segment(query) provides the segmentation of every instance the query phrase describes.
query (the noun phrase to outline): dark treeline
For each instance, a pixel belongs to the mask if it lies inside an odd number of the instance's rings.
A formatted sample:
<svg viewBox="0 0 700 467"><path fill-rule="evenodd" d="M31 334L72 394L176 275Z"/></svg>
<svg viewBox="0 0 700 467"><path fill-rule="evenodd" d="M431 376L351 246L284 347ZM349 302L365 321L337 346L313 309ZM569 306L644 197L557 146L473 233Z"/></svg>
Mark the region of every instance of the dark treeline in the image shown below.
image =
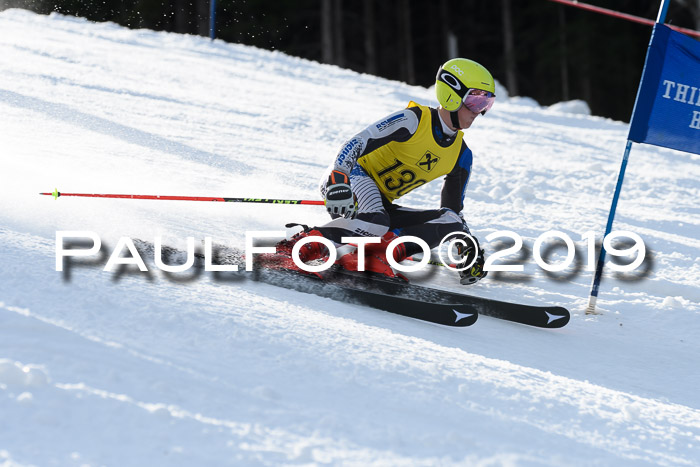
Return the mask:
<svg viewBox="0 0 700 467"><path fill-rule="evenodd" d="M216 38L281 51L289 54L423 86L432 85L439 64L454 56L470 57L486 66L511 94L533 97L543 106L569 99L582 99L588 102L594 114L629 121L651 31L650 27L542 0L437 0L429 2L414 0L300 0L293 1L217 0ZM209 0L98 0L5 0L0 5L25 7L41 13L57 12L84 17L96 21L113 21L125 26L203 35L209 35ZM700 0L672 0L666 22L693 29L700 29ZM618 0L586 0L591 4L651 19L656 19L660 1Z"/></svg>

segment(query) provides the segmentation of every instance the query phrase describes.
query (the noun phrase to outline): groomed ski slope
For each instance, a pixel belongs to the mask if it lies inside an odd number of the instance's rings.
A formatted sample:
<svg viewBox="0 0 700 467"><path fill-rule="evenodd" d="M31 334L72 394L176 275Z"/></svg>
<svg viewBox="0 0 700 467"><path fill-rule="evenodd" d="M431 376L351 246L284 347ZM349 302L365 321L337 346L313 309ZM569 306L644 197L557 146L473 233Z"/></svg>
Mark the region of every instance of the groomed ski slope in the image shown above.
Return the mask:
<svg viewBox="0 0 700 467"><path fill-rule="evenodd" d="M524 274L462 288L451 271L432 271L427 284L506 300L563 305L573 311L572 322L562 330L540 330L483 317L471 328L451 329L253 282L191 271L168 277L145 258L151 272L104 273L103 263L71 268L65 276L53 269L56 230L88 230L99 234L109 254L120 236L151 242L160 235L166 245L184 249L187 236L242 248L246 231L281 230L286 222L324 223L325 211L317 207L41 197L43 191L318 199L317 182L346 137L412 100L435 106L432 91L249 47L189 36L133 30L57 15L41 16L17 9L0 12L0 465L301 465L335 463L358 465L700 465L700 208L700 156L638 145L633 149L615 227L640 234L653 256L649 276L632 282L605 275L597 317L583 315L592 274L585 270L559 281L550 278L528 258ZM465 209L472 231L481 238L500 229L518 232L530 248L539 235L553 228L569 234L583 252L582 234L603 229L628 129L624 123L540 107L525 98L506 98L501 88L498 103L465 134L475 156ZM403 205L438 207L441 183L435 182L402 199Z"/></svg>

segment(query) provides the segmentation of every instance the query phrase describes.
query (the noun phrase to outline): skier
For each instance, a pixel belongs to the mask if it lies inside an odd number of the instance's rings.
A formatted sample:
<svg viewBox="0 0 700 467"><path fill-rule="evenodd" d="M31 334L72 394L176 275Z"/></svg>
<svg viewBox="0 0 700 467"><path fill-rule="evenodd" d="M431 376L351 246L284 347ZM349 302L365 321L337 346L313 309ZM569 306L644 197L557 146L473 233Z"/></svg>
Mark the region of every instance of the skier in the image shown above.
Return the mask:
<svg viewBox="0 0 700 467"><path fill-rule="evenodd" d="M348 140L342 147L321 183L321 191L327 210L333 219L325 225L305 230L277 245L278 254L290 255L295 243L307 236L322 236L341 246L341 237L364 236L382 237L380 244L367 244L365 250L365 270L395 276L386 259L386 246L397 236L411 235L421 239L434 249L446 235L458 231L472 235L462 215L464 194L471 174L472 153L463 140L463 130L470 127L479 114L484 115L491 107L495 99L494 79L487 69L472 60L457 58L448 61L438 69L435 87L437 99L440 105L437 109L410 102L407 108L393 113L368 127ZM394 204L395 200L440 176L444 176L440 209L416 210ZM460 272L460 283L472 284L484 277L484 253L474 236L475 244L466 240L467 247L458 248L461 259L457 267L467 265L477 256L473 266ZM311 242L301 246L299 258L305 262L324 257L329 253L321 242ZM421 250L419 245L406 241L393 249L394 260L398 262ZM339 263L347 269L357 270L358 252L341 256Z"/></svg>

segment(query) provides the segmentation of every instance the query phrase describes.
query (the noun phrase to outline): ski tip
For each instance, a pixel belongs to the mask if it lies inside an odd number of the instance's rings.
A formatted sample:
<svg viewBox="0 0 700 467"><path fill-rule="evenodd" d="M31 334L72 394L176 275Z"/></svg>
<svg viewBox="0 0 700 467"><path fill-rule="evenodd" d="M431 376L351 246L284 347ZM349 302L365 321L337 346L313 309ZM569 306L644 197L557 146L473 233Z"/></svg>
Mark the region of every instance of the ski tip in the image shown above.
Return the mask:
<svg viewBox="0 0 700 467"><path fill-rule="evenodd" d="M478 313L474 312L463 313L459 311L455 308L451 308L455 315L454 323L444 323L454 326L463 327L472 325L477 321L478 317Z"/></svg>
<svg viewBox="0 0 700 467"><path fill-rule="evenodd" d="M547 323L543 327L552 328L560 328L565 326L570 320L570 313L564 308L556 307L550 310L545 310L545 314L547 318Z"/></svg>

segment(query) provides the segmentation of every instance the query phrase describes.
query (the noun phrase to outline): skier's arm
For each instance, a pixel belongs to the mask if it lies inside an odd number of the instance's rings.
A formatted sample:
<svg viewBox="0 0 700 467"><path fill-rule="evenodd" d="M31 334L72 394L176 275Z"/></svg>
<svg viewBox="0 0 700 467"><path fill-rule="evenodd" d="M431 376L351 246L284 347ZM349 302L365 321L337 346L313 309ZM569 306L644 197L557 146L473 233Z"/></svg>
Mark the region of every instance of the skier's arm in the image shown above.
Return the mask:
<svg viewBox="0 0 700 467"><path fill-rule="evenodd" d="M349 175L357 160L362 156L392 141L406 142L414 133L417 129L420 118L421 110L415 106L394 113L381 120L374 123L357 134L344 143L336 157L333 169Z"/></svg>
<svg viewBox="0 0 700 467"><path fill-rule="evenodd" d="M441 196L441 207L448 208L459 214L463 208L464 195L468 184L472 168L472 152L463 141L459 157L451 172L445 176Z"/></svg>

